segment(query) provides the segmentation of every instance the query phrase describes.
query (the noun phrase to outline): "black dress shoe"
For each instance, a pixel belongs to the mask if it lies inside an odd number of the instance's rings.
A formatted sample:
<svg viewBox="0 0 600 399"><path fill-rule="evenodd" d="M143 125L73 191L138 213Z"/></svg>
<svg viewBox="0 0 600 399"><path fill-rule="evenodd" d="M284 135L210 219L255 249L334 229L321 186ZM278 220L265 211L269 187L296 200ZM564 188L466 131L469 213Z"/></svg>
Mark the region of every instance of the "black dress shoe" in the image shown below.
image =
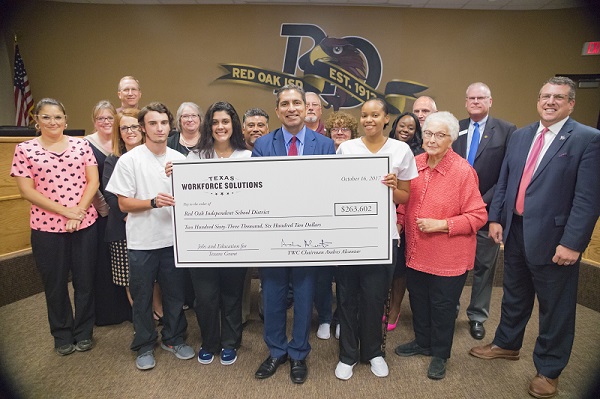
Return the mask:
<svg viewBox="0 0 600 399"><path fill-rule="evenodd" d="M290 377L293 383L300 384L304 383L306 381L308 373L307 365L305 360L290 360L290 366L291 364L290 373Z"/></svg>
<svg viewBox="0 0 600 399"><path fill-rule="evenodd" d="M255 378L259 379L263 379L271 377L276 371L279 366L287 361L288 357L287 355L284 355L278 358L270 356L262 363L258 369L255 374Z"/></svg>
<svg viewBox="0 0 600 399"><path fill-rule="evenodd" d="M473 338L477 340L482 340L485 336L485 328L482 322L474 321L470 321L470 333Z"/></svg>

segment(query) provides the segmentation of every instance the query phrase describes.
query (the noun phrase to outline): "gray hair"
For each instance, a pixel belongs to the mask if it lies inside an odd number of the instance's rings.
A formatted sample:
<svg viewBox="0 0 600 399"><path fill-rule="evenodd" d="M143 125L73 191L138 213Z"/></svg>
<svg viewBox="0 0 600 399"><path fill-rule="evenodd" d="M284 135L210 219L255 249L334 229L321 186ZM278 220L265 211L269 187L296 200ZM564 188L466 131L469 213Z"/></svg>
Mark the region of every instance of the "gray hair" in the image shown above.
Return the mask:
<svg viewBox="0 0 600 399"><path fill-rule="evenodd" d="M459 129L459 125L458 121L451 112L443 111L439 111L441 112L432 113L425 119L423 127L423 131L428 130L429 125L433 123L438 123L444 125L448 131L453 141L457 140L458 136Z"/></svg>
<svg viewBox="0 0 600 399"><path fill-rule="evenodd" d="M438 111L437 106L433 98L429 96L425 95L421 96L419 96L415 101L422 99L425 99L429 101L432 109L432 113L436 112ZM414 108L414 105L413 106Z"/></svg>
<svg viewBox="0 0 600 399"><path fill-rule="evenodd" d="M250 117L258 116L265 117L268 124L269 120L269 116L267 112L260 108L250 108L244 113L242 123L245 123L245 120Z"/></svg>
<svg viewBox="0 0 600 399"><path fill-rule="evenodd" d="M574 100L575 98L575 93L576 85L574 81L567 77L561 76L557 76L549 79L542 85L542 87L546 85L546 84L559 85L568 85L569 87L569 100ZM539 93L540 95L541 93L541 88Z"/></svg>
<svg viewBox="0 0 600 399"><path fill-rule="evenodd" d="M474 82L467 87L466 92L467 97L470 89L480 86L481 87L486 91L489 97L492 97L490 88L485 83L481 82Z"/></svg>
<svg viewBox="0 0 600 399"><path fill-rule="evenodd" d="M194 108L199 116L199 121L201 126L203 119L203 112L199 106L195 103L191 102L183 102L179 107L176 114L176 122L175 120L176 129L180 132L182 131L181 120L181 118L183 114L183 110L185 107L189 107Z"/></svg>

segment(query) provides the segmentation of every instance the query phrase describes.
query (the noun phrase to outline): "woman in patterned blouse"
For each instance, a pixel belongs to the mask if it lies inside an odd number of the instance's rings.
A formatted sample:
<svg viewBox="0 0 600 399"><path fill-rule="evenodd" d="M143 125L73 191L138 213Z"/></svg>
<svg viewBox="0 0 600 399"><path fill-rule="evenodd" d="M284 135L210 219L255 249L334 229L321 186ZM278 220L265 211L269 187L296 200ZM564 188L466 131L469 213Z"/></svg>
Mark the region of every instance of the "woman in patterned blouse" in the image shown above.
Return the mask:
<svg viewBox="0 0 600 399"><path fill-rule="evenodd" d="M32 252L44 285L50 329L58 355L67 355L75 351L85 351L93 348L92 336L94 321L93 279L97 242L96 220L99 214L91 204L99 185L99 177L95 158L88 142L82 139L64 135L67 119L64 106L55 99L44 98L34 107L36 128L41 135L16 146L11 172L23 198L31 203L30 219ZM68 291L69 272L73 277L75 315L72 309Z"/></svg>

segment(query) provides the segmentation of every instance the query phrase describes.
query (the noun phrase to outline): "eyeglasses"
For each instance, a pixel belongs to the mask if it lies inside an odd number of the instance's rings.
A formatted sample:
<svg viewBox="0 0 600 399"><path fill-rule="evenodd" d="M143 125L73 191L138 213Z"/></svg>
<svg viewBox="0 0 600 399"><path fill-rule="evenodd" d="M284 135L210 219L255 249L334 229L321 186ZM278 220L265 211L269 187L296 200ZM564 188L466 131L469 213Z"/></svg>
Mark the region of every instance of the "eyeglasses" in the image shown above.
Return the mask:
<svg viewBox="0 0 600 399"><path fill-rule="evenodd" d="M114 117L110 116L112 117L97 117L94 119L98 122L108 122L112 123L114 121Z"/></svg>
<svg viewBox="0 0 600 399"><path fill-rule="evenodd" d="M344 127L340 128L331 128L330 131L332 133L337 133L339 132L344 133L348 133L350 132L350 128Z"/></svg>
<svg viewBox="0 0 600 399"><path fill-rule="evenodd" d="M62 123L66 118L67 117L63 115L51 116L43 114L44 115L38 115L38 118L45 124L51 123L52 119L53 120L57 123Z"/></svg>
<svg viewBox="0 0 600 399"><path fill-rule="evenodd" d="M556 99L555 100L560 102L571 98L567 95L561 94L540 94L539 98L543 101L548 101L552 98Z"/></svg>
<svg viewBox="0 0 600 399"><path fill-rule="evenodd" d="M120 130L122 133L126 133L129 129L131 132L135 132L139 131L140 127L140 125L132 125L130 126L120 126Z"/></svg>
<svg viewBox="0 0 600 399"><path fill-rule="evenodd" d="M467 97L467 99L469 102L473 102L477 101L478 102L482 102L484 100L489 98L489 96L475 96L473 97Z"/></svg>
<svg viewBox="0 0 600 399"><path fill-rule="evenodd" d="M426 131L423 131L423 137L429 139L433 136L438 140L442 140L443 139L447 136L449 136L449 135L442 132L435 132L435 133L428 130L424 130Z"/></svg>
<svg viewBox="0 0 600 399"><path fill-rule="evenodd" d="M185 119L192 120L200 117L199 116L198 114L183 114L185 115L181 115L181 119Z"/></svg>

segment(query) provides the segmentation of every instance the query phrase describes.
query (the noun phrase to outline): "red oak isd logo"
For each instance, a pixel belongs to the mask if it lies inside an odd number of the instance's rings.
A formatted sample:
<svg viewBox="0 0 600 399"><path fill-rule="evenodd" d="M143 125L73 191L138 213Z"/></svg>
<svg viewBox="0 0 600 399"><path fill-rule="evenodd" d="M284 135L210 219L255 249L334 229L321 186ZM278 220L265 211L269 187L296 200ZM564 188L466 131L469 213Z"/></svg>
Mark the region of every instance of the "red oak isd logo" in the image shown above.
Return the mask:
<svg viewBox="0 0 600 399"><path fill-rule="evenodd" d="M291 84L302 86L305 90L319 93L327 108L333 107L334 111L344 108L352 108L360 105L369 99L377 97L386 100L393 114L403 112L407 99L415 99L417 94L428 87L416 82L395 79L387 83L384 91L378 91L381 81L383 64L377 48L367 39L355 36L347 36L340 38L328 37L319 26L310 24L282 24L280 36L287 37L283 68L282 72L273 71L258 67L244 64L220 64L229 72L216 80L232 81L238 83L278 88L284 85ZM301 42L304 38L312 39L314 46L304 54L300 55ZM296 70L301 70L304 76L297 76Z"/></svg>

